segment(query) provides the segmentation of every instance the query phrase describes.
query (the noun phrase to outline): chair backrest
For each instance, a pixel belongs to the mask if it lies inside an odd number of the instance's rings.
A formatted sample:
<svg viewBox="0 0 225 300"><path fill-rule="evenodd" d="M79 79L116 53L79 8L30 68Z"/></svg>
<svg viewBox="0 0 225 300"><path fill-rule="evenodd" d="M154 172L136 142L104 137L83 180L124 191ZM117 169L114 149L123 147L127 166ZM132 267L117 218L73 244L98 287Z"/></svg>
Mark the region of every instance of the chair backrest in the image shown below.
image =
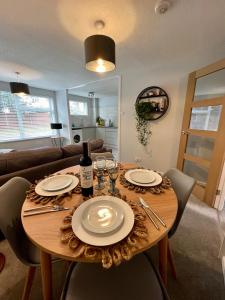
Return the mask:
<svg viewBox="0 0 225 300"><path fill-rule="evenodd" d="M13 250L16 255L22 262L26 263L26 249L28 245L29 241L24 231L21 220L21 209L26 196L26 192L29 188L31 183L25 179L20 177L14 177L0 187L0 228Z"/></svg>
<svg viewBox="0 0 225 300"><path fill-rule="evenodd" d="M81 263L71 264L68 272L62 294L60 300L84 300L88 299L109 300L122 300L127 299L132 300L143 299L166 300L170 299L160 277L148 257L142 254L140 254L135 256L129 261L118 266L106 270L99 264Z"/></svg>
<svg viewBox="0 0 225 300"><path fill-rule="evenodd" d="M169 233L169 237L171 237L176 231L179 224L189 197L192 191L195 184L195 179L185 174L179 170L178 169L173 168L169 170L164 174L164 175L168 177L171 180L172 186L176 194L178 201L178 210L175 222Z"/></svg>

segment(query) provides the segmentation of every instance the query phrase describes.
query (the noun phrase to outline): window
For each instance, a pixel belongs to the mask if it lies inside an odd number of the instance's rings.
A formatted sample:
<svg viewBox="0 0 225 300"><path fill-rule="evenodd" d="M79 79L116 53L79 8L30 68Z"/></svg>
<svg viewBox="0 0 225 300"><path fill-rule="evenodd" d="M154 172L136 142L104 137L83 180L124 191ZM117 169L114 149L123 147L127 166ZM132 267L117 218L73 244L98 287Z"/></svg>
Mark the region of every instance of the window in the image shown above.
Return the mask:
<svg viewBox="0 0 225 300"><path fill-rule="evenodd" d="M88 114L88 106L87 102L80 102L72 100L69 101L70 115L78 115L87 116Z"/></svg>
<svg viewBox="0 0 225 300"><path fill-rule="evenodd" d="M5 141L22 139L49 136L52 134L50 124L52 121L53 114L53 110L52 99L50 98L31 96L20 97L4 91L0 91L0 141Z"/></svg>

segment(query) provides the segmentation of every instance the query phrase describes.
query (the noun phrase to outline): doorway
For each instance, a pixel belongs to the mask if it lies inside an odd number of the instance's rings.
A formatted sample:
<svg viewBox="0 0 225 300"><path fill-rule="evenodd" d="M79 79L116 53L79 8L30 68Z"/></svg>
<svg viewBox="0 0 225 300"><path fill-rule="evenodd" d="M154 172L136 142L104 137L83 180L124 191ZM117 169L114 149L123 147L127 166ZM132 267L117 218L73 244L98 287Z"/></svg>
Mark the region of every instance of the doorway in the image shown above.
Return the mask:
<svg viewBox="0 0 225 300"><path fill-rule="evenodd" d="M107 78L90 82L74 87L68 89L69 118L71 125L71 136L74 138L79 130L80 142L91 139L102 139L104 142L104 147L108 150L112 151L114 158L118 160L120 159L120 95L121 76L115 76L113 77Z"/></svg>
<svg viewBox="0 0 225 300"><path fill-rule="evenodd" d="M177 166L181 170L185 173L195 178L197 182L193 192L197 197L212 207L218 206L218 200L223 191L220 189L222 177L224 161L225 145L225 58L223 60L193 72L189 76L186 98L183 120Z"/></svg>

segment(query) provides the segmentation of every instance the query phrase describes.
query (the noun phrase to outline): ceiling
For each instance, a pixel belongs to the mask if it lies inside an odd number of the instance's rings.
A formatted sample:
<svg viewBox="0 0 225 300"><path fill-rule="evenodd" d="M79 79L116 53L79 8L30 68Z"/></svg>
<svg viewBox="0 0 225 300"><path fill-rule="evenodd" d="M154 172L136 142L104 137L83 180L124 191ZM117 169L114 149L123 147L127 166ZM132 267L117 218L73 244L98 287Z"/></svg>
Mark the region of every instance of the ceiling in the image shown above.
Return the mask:
<svg viewBox="0 0 225 300"><path fill-rule="evenodd" d="M117 77L113 77L95 81L91 82L86 83L88 84L83 84L77 87L69 89L69 94L77 95L85 97L88 97L88 93L90 92L94 92L94 98L99 98L112 97L116 97L118 96L119 86L119 80L118 75Z"/></svg>
<svg viewBox="0 0 225 300"><path fill-rule="evenodd" d="M225 0L214 1L210 0L174 0L171 8L165 15L155 15L154 10L155 0L81 0L23 0L17 1L13 0L1 1L0 20L0 80L9 81L15 79L14 71L20 71L22 80L33 86L57 90L68 88L92 81L117 75L133 74L134 78L144 72L148 72L158 78L163 74L169 78L175 78L186 74L205 65L225 57L225 25L224 21L225 9ZM85 70L84 63L83 42L84 38L95 33L107 34L115 39L116 45L117 69L109 74L99 75ZM97 19L102 19L106 23L106 27L102 30L95 29L93 24Z"/></svg>

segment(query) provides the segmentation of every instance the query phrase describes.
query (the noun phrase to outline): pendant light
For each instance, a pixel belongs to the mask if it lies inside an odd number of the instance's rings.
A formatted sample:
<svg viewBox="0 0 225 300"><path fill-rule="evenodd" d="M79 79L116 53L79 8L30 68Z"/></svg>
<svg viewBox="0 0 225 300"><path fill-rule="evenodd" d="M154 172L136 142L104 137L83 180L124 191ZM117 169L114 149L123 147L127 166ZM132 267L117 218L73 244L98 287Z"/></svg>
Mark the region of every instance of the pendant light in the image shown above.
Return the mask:
<svg viewBox="0 0 225 300"><path fill-rule="evenodd" d="M113 39L107 36L96 34L98 35L94 35L87 37L84 43L85 49L85 57L86 69L87 69L94 72L102 73L114 70L115 68L115 43Z"/></svg>
<svg viewBox="0 0 225 300"><path fill-rule="evenodd" d="M23 96L28 95L30 94L29 87L26 83L19 82L19 77L20 73L19 72L15 72L17 76L17 82L10 82L10 87L11 93L15 94L19 96Z"/></svg>

